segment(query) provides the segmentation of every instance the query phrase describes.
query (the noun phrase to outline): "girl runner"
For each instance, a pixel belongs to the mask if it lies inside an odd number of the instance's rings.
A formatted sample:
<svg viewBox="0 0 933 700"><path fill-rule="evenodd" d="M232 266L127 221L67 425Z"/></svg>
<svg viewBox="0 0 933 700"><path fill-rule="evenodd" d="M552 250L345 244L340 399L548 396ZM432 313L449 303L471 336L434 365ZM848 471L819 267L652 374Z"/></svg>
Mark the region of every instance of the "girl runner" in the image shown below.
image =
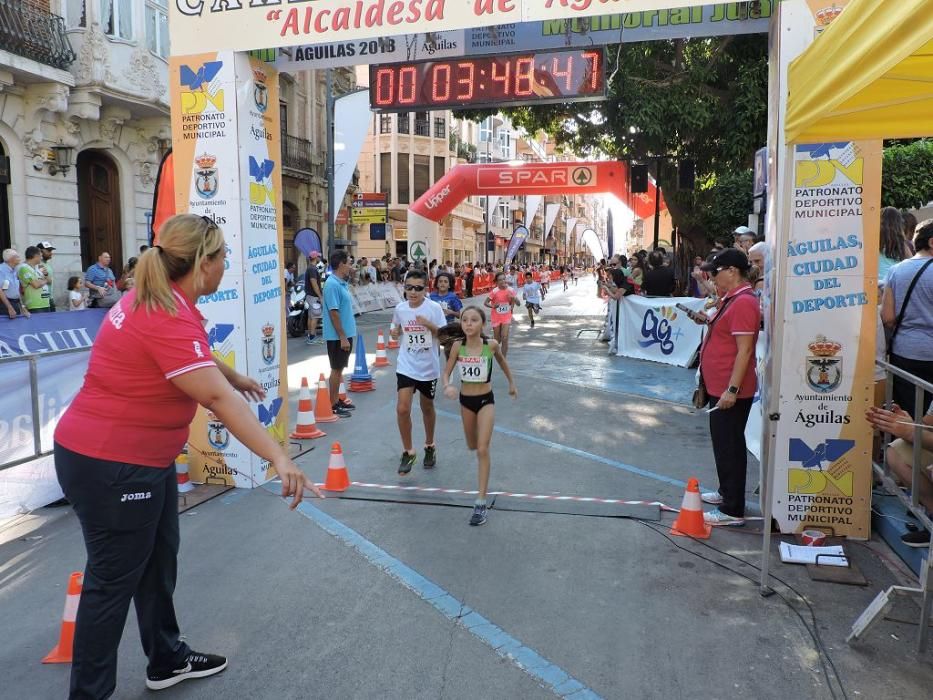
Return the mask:
<svg viewBox="0 0 933 700"><path fill-rule="evenodd" d="M490 471L490 443L494 425L495 411L491 380L493 356L509 382L509 395L517 399L517 389L506 360L498 342L486 338L482 333L486 320L484 312L479 307L469 306L463 310L459 324L446 327L441 339L445 345L451 344L448 361L442 376L445 396L453 400L457 395L456 387L450 382L450 375L456 365L461 384L459 396L465 438L468 449L476 451L478 463L478 494L469 523L473 527L486 523L487 504L486 500Z"/></svg>
<svg viewBox="0 0 933 700"><path fill-rule="evenodd" d="M504 272L498 272L495 278L497 287L490 292L483 305L491 308L491 319L494 339L500 344L503 356L507 356L510 326L512 321L513 307L520 304L517 294L513 289L508 286Z"/></svg>
<svg viewBox="0 0 933 700"><path fill-rule="evenodd" d="M437 275L435 282L435 291L431 292L429 299L440 305L444 312L447 321L454 320L459 317L463 305L458 297L451 289L453 285L453 277L450 273L442 272Z"/></svg>

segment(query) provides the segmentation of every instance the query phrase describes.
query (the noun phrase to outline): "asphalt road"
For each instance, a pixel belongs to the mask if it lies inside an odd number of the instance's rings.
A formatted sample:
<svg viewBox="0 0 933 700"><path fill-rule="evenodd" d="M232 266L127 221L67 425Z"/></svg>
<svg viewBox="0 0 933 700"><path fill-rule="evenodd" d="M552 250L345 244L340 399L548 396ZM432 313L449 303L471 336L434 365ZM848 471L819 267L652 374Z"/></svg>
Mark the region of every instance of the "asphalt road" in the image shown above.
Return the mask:
<svg viewBox="0 0 933 700"><path fill-rule="evenodd" d="M527 511L546 499L501 499L482 528L468 527L470 495L384 489L362 490L359 500L328 498L289 512L270 487L228 493L182 515L182 550L176 603L182 628L194 649L228 654L231 666L221 675L161 691L166 698L626 698L844 698L928 698L933 682L933 652L914 654L915 626L884 620L857 646L843 643L851 623L880 589L898 582L882 557L893 556L877 543L850 545L850 554L870 582L866 588L811 581L804 569L773 562L774 573L802 594L811 608L786 586L775 584L782 596L760 597L757 584L760 538L754 522L742 530L717 531L706 544L665 537L673 517L650 508L633 507L640 520L617 517L591 503L559 502L568 515ZM509 400L501 371L494 371L497 406L491 489L522 494L652 501L679 506L687 476L715 488L715 473L705 420L685 404L693 372L606 356L606 347L585 331L601 326L591 280L582 280L578 288L550 295L537 328L516 322L510 359L518 379L519 399ZM56 640L68 573L83 568L84 552L77 521L69 510L38 512L31 528L0 534L0 593L2 698L64 698L69 667L39 664ZM342 442L351 479L372 484L465 490L475 489L475 460L464 444L456 402L438 399L438 468L426 472L419 464L404 481L395 473L401 449L395 423L393 369L375 370L376 391L351 395L358 407L352 418L321 426L328 434L298 464L322 482L330 442ZM131 613L120 651L117 698L152 697L144 687L145 665ZM323 348L288 342L293 412L301 376L316 377L326 366ZM361 319L371 359L377 327L387 327L388 313ZM827 677L827 658L834 663L844 687ZM911 603L900 602L894 613L915 617ZM811 636L813 610L824 653ZM415 442L421 445L420 413L415 409Z"/></svg>

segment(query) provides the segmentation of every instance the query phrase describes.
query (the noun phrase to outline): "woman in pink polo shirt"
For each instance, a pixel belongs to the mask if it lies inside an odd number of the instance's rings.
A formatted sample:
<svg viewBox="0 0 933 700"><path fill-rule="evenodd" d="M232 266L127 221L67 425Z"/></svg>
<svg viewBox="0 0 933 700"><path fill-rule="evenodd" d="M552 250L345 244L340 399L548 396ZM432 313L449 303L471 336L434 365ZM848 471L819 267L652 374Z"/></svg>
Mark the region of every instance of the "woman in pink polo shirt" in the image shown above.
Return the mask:
<svg viewBox="0 0 933 700"><path fill-rule="evenodd" d="M92 349L83 386L57 425L54 449L57 477L81 524L87 552L87 564L76 622L69 698L108 698L115 690L117 652L131 599L135 604L144 653L148 656L147 687L156 691L190 678L210 676L223 670L228 662L223 656L194 652L180 638L173 604L180 533L177 510L177 484L173 461L187 442L189 426L199 404L209 408L248 449L270 461L283 481L282 495L294 497L290 507L297 507L306 488L321 495L258 421L248 403L236 393L258 401L265 393L259 383L214 360L196 300L217 290L224 272L225 244L221 230L208 218L181 214L168 220L160 230L160 243L141 255L135 273L136 286L113 306L102 323Z"/></svg>
<svg viewBox="0 0 933 700"><path fill-rule="evenodd" d="M718 526L739 526L744 524L744 517L747 457L744 432L756 390L755 350L761 319L759 302L747 277L751 266L745 253L737 249L726 249L700 268L709 274L717 289L719 300L716 314L709 323L700 354L700 374L708 395L710 433L720 485L718 491L701 494L703 501L719 507L703 515L707 523Z"/></svg>

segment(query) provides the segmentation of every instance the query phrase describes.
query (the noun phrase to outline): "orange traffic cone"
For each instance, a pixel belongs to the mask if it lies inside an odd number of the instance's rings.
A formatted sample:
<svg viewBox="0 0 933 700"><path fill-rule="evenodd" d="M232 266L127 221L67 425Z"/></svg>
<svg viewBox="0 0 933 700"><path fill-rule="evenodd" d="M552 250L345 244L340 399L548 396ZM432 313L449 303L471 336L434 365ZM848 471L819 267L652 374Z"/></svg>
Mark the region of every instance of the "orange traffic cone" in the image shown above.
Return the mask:
<svg viewBox="0 0 933 700"><path fill-rule="evenodd" d="M330 398L328 384L323 373L320 373L314 411L314 417L317 422L321 423L336 422L339 418L334 414Z"/></svg>
<svg viewBox="0 0 933 700"><path fill-rule="evenodd" d="M303 377L299 393L298 414L296 420L296 425L294 430L289 437L293 439L311 439L323 437L327 434L317 428L315 421L315 414L313 409L311 396L307 378ZM329 407L329 400L327 404Z"/></svg>
<svg viewBox="0 0 933 700"><path fill-rule="evenodd" d="M187 449L186 447L183 452L179 454L175 461L177 480L177 489L179 493L186 493L191 491L194 487L190 480L189 473L189 467Z"/></svg>
<svg viewBox="0 0 933 700"><path fill-rule="evenodd" d="M383 333L380 329L377 336L377 348L375 360L372 366L376 368L390 366L387 356Z"/></svg>
<svg viewBox="0 0 933 700"><path fill-rule="evenodd" d="M347 405L352 406L353 402L349 399L347 394L345 385L342 380L339 385L338 396L338 400L342 402Z"/></svg>
<svg viewBox="0 0 933 700"><path fill-rule="evenodd" d="M698 482L696 478L691 477L688 481L680 512L669 533L676 536L687 536L697 539L706 539L710 537L711 526L704 522Z"/></svg>
<svg viewBox="0 0 933 700"><path fill-rule="evenodd" d="M345 463L340 442L334 442L332 446L325 482L323 489L330 491L345 491L350 485L349 475Z"/></svg>
<svg viewBox="0 0 933 700"><path fill-rule="evenodd" d="M70 576L67 591L59 640L57 644L42 661L42 663L72 663L72 655L76 616L82 589L83 573L74 571Z"/></svg>
<svg viewBox="0 0 933 700"><path fill-rule="evenodd" d="M389 349L400 349L400 344L397 338L393 337L391 330L394 329L395 325L394 323L390 324L390 332L387 347Z"/></svg>

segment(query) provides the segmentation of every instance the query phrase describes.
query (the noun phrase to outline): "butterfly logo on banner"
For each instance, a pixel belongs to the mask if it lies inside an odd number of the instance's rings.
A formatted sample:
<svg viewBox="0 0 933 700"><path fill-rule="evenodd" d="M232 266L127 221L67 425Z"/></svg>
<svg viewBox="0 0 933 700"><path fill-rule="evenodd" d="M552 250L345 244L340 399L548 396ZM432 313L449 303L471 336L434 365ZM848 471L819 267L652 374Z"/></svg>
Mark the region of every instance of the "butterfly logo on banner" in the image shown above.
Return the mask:
<svg viewBox="0 0 933 700"><path fill-rule="evenodd" d="M249 175L250 179L249 188L249 193L250 203L254 205L264 205L268 203L274 206L275 200L275 193L271 183L272 182L268 182L275 167L274 161L265 158L261 163L254 157L250 155L249 160Z"/></svg>
<svg viewBox="0 0 933 700"><path fill-rule="evenodd" d="M205 111L209 103L213 105L216 110L222 111L224 107L224 92L221 88L210 92L210 84L220 71L223 66L223 61L209 61L199 66L195 71L190 66L181 64L179 80L182 87L189 89L181 91L181 105L183 114L199 114Z"/></svg>
<svg viewBox="0 0 933 700"><path fill-rule="evenodd" d="M261 403L257 406L258 417L260 421L266 429L270 436L280 444L284 442L284 425L280 425L276 423L276 419L282 408L284 401L283 397L277 397L268 405Z"/></svg>
<svg viewBox="0 0 933 700"><path fill-rule="evenodd" d="M235 368L235 353L233 347L233 340L231 337L235 328L234 324L219 323L212 326L208 332L208 338L212 354L219 360L231 368Z"/></svg>

